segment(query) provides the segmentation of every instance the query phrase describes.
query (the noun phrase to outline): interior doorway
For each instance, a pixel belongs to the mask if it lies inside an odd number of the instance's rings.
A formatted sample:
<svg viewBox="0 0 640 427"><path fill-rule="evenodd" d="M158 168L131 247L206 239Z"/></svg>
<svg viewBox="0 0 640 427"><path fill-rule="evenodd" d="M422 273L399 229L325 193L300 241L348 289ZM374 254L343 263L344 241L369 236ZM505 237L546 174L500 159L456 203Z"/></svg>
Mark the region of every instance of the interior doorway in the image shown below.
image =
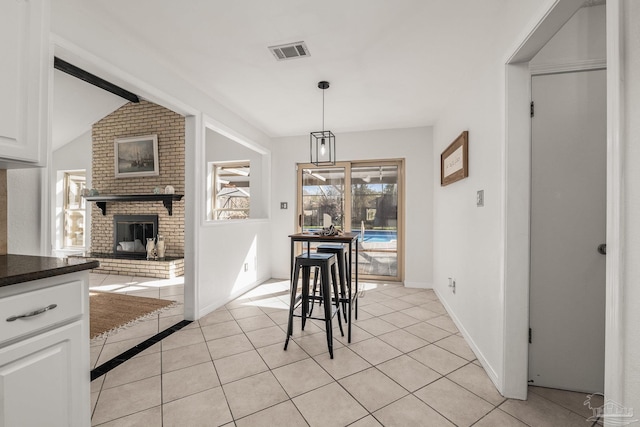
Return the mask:
<svg viewBox="0 0 640 427"><path fill-rule="evenodd" d="M606 249L600 246L606 241L606 70L589 71L532 76L533 117L531 123L531 249L529 381L531 385L591 393L604 392L605 316L605 289Z"/></svg>

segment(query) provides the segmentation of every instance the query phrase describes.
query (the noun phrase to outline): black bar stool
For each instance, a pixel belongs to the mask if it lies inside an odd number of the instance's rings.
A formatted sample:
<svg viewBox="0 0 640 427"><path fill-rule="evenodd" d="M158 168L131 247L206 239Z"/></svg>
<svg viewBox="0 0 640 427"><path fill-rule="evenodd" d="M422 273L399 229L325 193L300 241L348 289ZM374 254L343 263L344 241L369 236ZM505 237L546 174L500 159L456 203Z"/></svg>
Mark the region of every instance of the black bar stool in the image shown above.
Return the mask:
<svg viewBox="0 0 640 427"><path fill-rule="evenodd" d="M302 330L304 330L307 317L325 321L325 327L330 358L333 358L333 351L332 318L337 312L340 331L342 336L344 336L340 315L340 308L337 284L336 259L335 255L330 253L306 253L296 257L291 286L291 294L287 335L284 348L286 351L289 340L293 332L293 317L302 317ZM320 270L320 280L322 291L322 296L309 295L309 285L312 267ZM309 308L309 302L316 300L324 302L324 318L314 318L307 312ZM299 273L302 269L302 286L301 295L297 295ZM335 310L333 310L331 302L331 284L333 287L333 291L336 296L335 301ZM297 315L293 313L299 304L301 307L301 314Z"/></svg>
<svg viewBox="0 0 640 427"><path fill-rule="evenodd" d="M340 278L340 289L341 293L340 296L342 300L342 311L346 323L348 320L347 313L348 307L347 308L348 300L347 287L352 286L347 281L348 273L347 275L348 257L347 252L342 244L321 244L316 248L317 253L331 253L337 256L338 271ZM314 277L313 293L315 297L317 282Z"/></svg>

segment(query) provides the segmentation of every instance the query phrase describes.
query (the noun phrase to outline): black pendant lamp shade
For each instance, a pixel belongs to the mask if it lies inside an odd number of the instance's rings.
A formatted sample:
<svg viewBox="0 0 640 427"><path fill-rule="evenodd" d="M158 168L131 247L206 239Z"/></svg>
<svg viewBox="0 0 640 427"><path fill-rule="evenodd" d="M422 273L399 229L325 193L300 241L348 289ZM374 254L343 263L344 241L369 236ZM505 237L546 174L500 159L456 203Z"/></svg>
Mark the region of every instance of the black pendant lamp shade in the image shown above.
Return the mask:
<svg viewBox="0 0 640 427"><path fill-rule="evenodd" d="M324 90L330 87L328 81L320 81L317 87L323 90L323 102L322 125L322 131L310 132L310 162L316 166L335 165L336 161L335 136L330 130L324 130Z"/></svg>

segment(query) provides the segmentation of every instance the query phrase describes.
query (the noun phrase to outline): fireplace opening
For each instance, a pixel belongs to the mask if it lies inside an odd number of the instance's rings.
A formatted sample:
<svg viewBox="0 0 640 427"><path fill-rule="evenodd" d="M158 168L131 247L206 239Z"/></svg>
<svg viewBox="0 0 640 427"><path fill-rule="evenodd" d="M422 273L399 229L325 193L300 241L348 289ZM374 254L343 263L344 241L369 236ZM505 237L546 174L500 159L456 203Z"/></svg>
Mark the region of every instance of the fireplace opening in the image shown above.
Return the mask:
<svg viewBox="0 0 640 427"><path fill-rule="evenodd" d="M146 247L147 239L156 239L158 230L158 215L114 215L114 220L113 227L114 233L113 252L116 257L131 258L138 258L142 259L146 258Z"/></svg>

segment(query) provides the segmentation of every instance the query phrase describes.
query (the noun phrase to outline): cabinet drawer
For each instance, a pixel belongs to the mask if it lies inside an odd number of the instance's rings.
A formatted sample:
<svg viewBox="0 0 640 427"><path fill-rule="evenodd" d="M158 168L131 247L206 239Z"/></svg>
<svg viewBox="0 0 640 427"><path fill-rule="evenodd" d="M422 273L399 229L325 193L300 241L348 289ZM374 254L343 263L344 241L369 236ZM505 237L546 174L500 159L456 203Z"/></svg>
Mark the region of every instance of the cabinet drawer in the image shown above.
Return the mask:
<svg viewBox="0 0 640 427"><path fill-rule="evenodd" d="M0 346L21 336L30 334L81 316L83 312L83 283L79 280L0 299ZM39 314L18 318L12 321L6 319L28 314L47 307L51 307L55 304L55 308L51 308Z"/></svg>

